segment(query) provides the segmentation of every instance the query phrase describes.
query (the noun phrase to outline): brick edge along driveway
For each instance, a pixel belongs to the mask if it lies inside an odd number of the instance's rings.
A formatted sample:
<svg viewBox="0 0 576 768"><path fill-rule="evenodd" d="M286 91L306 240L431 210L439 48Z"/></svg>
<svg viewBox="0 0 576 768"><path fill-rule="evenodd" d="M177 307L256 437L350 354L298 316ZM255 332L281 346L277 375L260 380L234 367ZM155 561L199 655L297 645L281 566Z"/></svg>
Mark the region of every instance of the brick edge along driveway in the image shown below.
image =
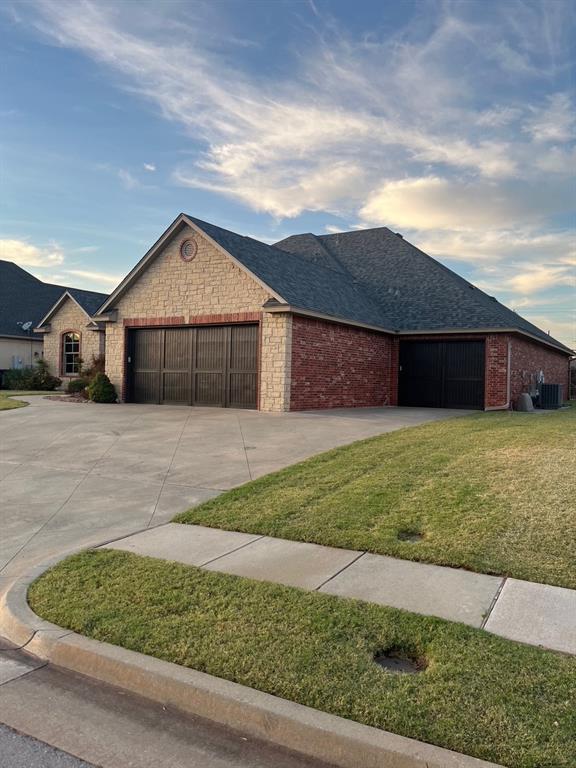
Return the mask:
<svg viewBox="0 0 576 768"><path fill-rule="evenodd" d="M464 415L466 411L411 408L356 409L269 414L256 411L147 405L103 405L51 401L38 396L27 398L30 406L0 413L0 588L35 564L73 548L92 546L169 521L175 514L231 488L337 446L408 426Z"/></svg>

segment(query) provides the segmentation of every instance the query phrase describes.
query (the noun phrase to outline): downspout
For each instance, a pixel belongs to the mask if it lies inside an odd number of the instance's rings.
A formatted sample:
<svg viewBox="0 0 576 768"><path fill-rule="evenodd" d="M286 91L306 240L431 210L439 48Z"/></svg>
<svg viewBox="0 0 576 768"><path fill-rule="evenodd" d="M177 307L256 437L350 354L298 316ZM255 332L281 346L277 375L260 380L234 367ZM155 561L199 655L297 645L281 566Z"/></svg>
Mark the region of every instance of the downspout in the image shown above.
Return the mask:
<svg viewBox="0 0 576 768"><path fill-rule="evenodd" d="M511 342L512 341L508 340L507 357L507 399L506 403L502 405L492 406L485 407L484 411L505 410L510 409L511 405L510 401L511 399Z"/></svg>

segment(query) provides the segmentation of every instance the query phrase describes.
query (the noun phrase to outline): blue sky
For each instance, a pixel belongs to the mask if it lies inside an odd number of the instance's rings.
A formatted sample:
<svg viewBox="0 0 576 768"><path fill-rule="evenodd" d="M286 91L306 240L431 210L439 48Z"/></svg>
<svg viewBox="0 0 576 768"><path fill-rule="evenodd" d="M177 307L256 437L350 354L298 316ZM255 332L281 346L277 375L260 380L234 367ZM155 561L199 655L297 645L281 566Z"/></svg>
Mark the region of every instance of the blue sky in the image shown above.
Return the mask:
<svg viewBox="0 0 576 768"><path fill-rule="evenodd" d="M59 0L5 0L0 7L0 258L12 259L45 280L109 292L181 211L271 242L300 231L326 232L387 225L569 344L576 347L576 263L574 229L575 134L574 85L576 7L572 2L505 0L355 2L335 0L226 2Z"/></svg>

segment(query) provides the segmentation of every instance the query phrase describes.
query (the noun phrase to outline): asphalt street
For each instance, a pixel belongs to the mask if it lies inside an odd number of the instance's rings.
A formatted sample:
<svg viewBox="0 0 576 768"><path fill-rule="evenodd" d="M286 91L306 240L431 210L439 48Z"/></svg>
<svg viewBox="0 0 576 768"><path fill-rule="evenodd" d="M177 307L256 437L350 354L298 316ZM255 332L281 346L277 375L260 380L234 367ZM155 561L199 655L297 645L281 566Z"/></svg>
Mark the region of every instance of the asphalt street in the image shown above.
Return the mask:
<svg viewBox="0 0 576 768"><path fill-rule="evenodd" d="M35 739L18 733L10 728L0 724L0 768L93 768L92 764L87 763Z"/></svg>

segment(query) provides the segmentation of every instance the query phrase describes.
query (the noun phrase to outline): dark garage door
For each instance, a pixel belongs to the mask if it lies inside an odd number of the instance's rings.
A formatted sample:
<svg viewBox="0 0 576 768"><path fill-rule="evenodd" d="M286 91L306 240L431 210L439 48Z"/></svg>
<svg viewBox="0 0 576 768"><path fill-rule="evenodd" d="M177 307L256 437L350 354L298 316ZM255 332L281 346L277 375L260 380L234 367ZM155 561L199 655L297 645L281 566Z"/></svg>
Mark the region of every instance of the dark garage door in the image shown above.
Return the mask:
<svg viewBox="0 0 576 768"><path fill-rule="evenodd" d="M257 373L258 325L235 325L230 326L178 327L159 329L138 329L130 332L128 342L128 389L130 402L157 403L246 408L257 408Z"/></svg>
<svg viewBox="0 0 576 768"><path fill-rule="evenodd" d="M448 341L444 342L424 341L402 341L400 347L399 404L405 406L482 409L484 405L484 341Z"/></svg>

